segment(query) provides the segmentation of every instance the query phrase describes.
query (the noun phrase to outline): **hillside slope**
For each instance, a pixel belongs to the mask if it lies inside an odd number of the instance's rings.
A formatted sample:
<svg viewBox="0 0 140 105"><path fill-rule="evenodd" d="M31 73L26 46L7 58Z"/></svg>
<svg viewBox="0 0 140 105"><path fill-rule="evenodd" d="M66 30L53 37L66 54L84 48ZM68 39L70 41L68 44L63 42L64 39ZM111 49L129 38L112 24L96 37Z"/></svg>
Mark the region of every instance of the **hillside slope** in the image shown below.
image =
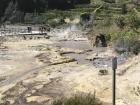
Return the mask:
<svg viewBox="0 0 140 105"><path fill-rule="evenodd" d="M53 9L59 9L63 10L67 9L74 8L75 5L78 4L89 4L90 2L90 0L1 0L0 3L0 13L1 21L4 22L8 20L14 20L9 17L11 16L13 17L17 17L21 15L21 17L25 16L22 14L29 13L36 13L34 12L40 13L46 11L44 10ZM19 19L15 19L15 20L19 20ZM20 20L24 20L22 19L20 19Z"/></svg>

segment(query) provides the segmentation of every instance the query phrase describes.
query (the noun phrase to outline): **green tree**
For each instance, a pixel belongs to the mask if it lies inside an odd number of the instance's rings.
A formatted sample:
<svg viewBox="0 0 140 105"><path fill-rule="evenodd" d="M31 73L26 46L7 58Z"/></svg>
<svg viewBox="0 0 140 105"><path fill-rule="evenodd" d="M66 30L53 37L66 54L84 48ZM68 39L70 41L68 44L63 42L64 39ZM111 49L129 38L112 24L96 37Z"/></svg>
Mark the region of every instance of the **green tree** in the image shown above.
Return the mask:
<svg viewBox="0 0 140 105"><path fill-rule="evenodd" d="M132 29L137 30L139 27L140 29L140 19L139 15L135 12L131 12L128 16L128 23L129 25Z"/></svg>

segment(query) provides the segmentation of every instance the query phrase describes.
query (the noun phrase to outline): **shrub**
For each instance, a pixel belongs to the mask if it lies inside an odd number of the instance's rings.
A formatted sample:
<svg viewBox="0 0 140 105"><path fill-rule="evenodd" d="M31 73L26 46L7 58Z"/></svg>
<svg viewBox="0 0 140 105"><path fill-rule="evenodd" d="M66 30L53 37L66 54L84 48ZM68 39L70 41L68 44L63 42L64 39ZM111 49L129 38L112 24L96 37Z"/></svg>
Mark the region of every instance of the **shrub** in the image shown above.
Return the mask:
<svg viewBox="0 0 140 105"><path fill-rule="evenodd" d="M129 26L133 29L137 29L140 28L140 18L138 14L139 13L136 13L135 11L131 13L128 15L128 22Z"/></svg>
<svg viewBox="0 0 140 105"><path fill-rule="evenodd" d="M115 22L117 26L121 29L123 29L126 23L125 21L125 17L123 16L118 16L115 18Z"/></svg>
<svg viewBox="0 0 140 105"><path fill-rule="evenodd" d="M114 17L114 20L117 26L121 29L123 29L127 27L131 28L132 30L136 30L140 28L140 16L139 12L135 9L129 13L125 15L121 15L117 16Z"/></svg>
<svg viewBox="0 0 140 105"><path fill-rule="evenodd" d="M52 105L102 105L95 97L94 95L88 94L89 95L85 94L87 95L83 94L79 94L81 95L76 95L72 97L68 98L62 98L53 102Z"/></svg>
<svg viewBox="0 0 140 105"><path fill-rule="evenodd" d="M113 41L115 50L118 52L131 52L135 54L139 54L137 53L140 52L140 38L139 33L137 33L133 31L129 31L125 30L126 31L121 31L112 35L111 38Z"/></svg>

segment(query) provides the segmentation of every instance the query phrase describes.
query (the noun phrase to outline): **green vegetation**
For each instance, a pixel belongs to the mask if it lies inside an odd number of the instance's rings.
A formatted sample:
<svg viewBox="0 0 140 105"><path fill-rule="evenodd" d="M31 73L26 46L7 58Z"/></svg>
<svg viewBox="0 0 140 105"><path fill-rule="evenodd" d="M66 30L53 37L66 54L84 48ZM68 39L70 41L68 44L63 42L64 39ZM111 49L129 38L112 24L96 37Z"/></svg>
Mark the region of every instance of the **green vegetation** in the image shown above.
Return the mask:
<svg viewBox="0 0 140 105"><path fill-rule="evenodd" d="M112 40L112 43L113 41L115 46L114 47L116 51L120 53L125 52L131 52L137 55L138 53L139 51L140 53L140 35L137 33L131 30L128 30L124 29L126 30L115 32L117 33L113 33L111 36Z"/></svg>
<svg viewBox="0 0 140 105"><path fill-rule="evenodd" d="M75 8L75 5L82 4L89 4L90 2L90 0L1 0L0 3L0 19L2 22L9 21L9 20L12 21L11 17L17 18L20 17L16 15L18 15L25 14L21 17L23 17L23 19L19 21L25 22L24 21L24 16L28 13L32 14L33 17L35 15L33 14L39 13L37 14L44 13L52 12L50 11L55 9L58 10L66 10L70 9ZM38 18L39 19L38 21L42 20L40 19L42 18ZM18 19L14 19L15 22ZM49 16L52 17L54 15ZM1 18L4 17L4 19ZM34 22L34 17L33 20ZM46 15L48 16L50 15Z"/></svg>
<svg viewBox="0 0 140 105"><path fill-rule="evenodd" d="M53 102L52 105L102 105L95 97L94 95L88 94L89 95L85 94L81 95L83 94L79 95L76 95L72 97L68 98L62 98Z"/></svg>
<svg viewBox="0 0 140 105"><path fill-rule="evenodd" d="M95 3L98 5L103 5L95 14L96 16L94 20L94 24L92 28L92 30L90 34L91 37L94 37L94 35L99 35L97 34L101 33L105 34L109 44L114 46L115 50L118 52L131 52L135 54L139 54L137 53L140 52L140 11L137 5L134 4L130 1L132 0L126 0L125 2L121 2L124 0L120 0L116 3L112 3L108 2L105 0L99 0L99 1ZM97 0L92 0L95 1ZM107 2L104 2L105 1Z"/></svg>
<svg viewBox="0 0 140 105"><path fill-rule="evenodd" d="M70 8L62 8L62 9L55 7L57 5L54 5L59 3L63 4L63 6L59 5L59 7L67 7L68 0L64 0L63 2L58 0L29 0L18 0L18 4L18 8L24 12L32 12L32 15L30 16L26 13L25 14L24 22L27 23L47 23L51 25L52 26L56 26L64 24L64 19L67 18L73 19L78 17L79 18L83 16L83 14L88 14L92 16L93 23L88 23L91 24L88 28L90 28L90 33L89 33L91 37L100 33L106 34L108 42L111 44L118 45L117 43L123 43L128 46L127 47L125 46L127 50L128 51L130 51L135 52L131 49L137 49L138 52L140 48L139 42L140 40L139 34L140 36L140 6L138 6L138 4L132 2L132 0L117 0L114 2L116 0L88 0L86 3L85 0L79 1L80 0L75 0L75 2L70 2L73 4L74 3L74 6L72 4L71 6ZM4 5L0 6L0 14L2 14L4 10L2 9L9 4L6 3L10 0L2 0L0 4L0 5L3 4ZM87 4L91 1L91 5L83 5L83 2ZM135 44L126 44L127 43L137 43ZM38 15L33 15L35 14L34 11ZM54 9L50 9L48 8L53 8ZM17 0L13 0L16 1L17 1Z"/></svg>
<svg viewBox="0 0 140 105"><path fill-rule="evenodd" d="M140 13L135 11L135 9L125 15L116 16L115 21L116 24L119 29L113 32L111 36L112 41L115 42L116 47L115 48L121 47L122 48L126 51L133 52L134 54L138 54L139 51L140 53L140 29L139 31L140 27Z"/></svg>

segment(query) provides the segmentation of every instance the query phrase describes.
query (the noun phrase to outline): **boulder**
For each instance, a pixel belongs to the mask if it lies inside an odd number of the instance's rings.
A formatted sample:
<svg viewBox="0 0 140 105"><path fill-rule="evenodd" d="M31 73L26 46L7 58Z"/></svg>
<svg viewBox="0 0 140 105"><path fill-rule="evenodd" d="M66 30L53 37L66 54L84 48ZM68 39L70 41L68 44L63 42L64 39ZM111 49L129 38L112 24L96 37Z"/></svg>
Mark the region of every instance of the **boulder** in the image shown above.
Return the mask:
<svg viewBox="0 0 140 105"><path fill-rule="evenodd" d="M102 69L103 70L99 70L99 75L108 75L108 70Z"/></svg>
<svg viewBox="0 0 140 105"><path fill-rule="evenodd" d="M26 101L29 103L30 102L38 102L39 103L50 100L51 99L47 97L49 96L29 96L31 97L27 97Z"/></svg>
<svg viewBox="0 0 140 105"><path fill-rule="evenodd" d="M83 22L84 21L90 21L90 18L91 14L87 13L82 13L80 17L81 17L81 21Z"/></svg>
<svg viewBox="0 0 140 105"><path fill-rule="evenodd" d="M103 47L107 47L107 43L106 36L103 34L99 34L101 35L97 35L95 39L95 43L94 43L96 47L100 47L99 46Z"/></svg>

